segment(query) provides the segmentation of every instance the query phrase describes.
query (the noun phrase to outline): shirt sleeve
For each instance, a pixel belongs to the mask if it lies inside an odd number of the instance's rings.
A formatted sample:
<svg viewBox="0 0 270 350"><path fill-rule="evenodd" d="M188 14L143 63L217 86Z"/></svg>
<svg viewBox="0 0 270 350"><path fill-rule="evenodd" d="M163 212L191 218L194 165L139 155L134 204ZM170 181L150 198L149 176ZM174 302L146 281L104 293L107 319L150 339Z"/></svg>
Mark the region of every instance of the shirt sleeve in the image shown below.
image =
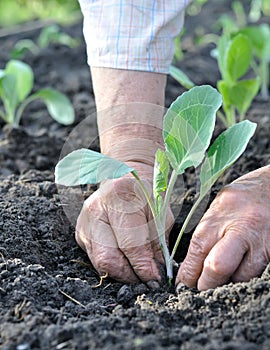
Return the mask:
<svg viewBox="0 0 270 350"><path fill-rule="evenodd" d="M190 0L107 0L79 0L84 19L84 25L83 30L87 48L88 63L90 66L115 68L119 69L136 70L163 73L168 73L174 52L174 39L181 31L183 24L185 7Z"/></svg>

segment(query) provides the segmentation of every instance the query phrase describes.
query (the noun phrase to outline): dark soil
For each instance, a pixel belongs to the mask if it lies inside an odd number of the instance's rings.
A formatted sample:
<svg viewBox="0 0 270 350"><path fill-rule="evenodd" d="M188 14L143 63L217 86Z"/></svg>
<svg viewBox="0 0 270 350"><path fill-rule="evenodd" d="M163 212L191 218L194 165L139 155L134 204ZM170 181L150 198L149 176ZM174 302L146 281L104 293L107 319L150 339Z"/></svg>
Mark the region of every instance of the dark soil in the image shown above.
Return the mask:
<svg viewBox="0 0 270 350"><path fill-rule="evenodd" d="M106 279L98 287L99 277L92 268L85 254L77 245L74 239L74 228L63 209L75 193L58 191L54 183L54 167L58 160L66 137L73 128L60 126L50 119L43 105L37 103L29 106L22 120L22 127L14 129L0 125L0 213L0 346L2 350L100 349L219 349L234 350L270 349L270 264L261 275L247 283L230 284L204 292L183 287L177 295L173 288L152 292L144 285L128 286ZM67 94L74 104L76 111L76 125L95 110L94 101L80 23L64 30L82 40L80 46L76 50L57 45L52 45L35 56L28 54L24 58L35 70L35 90L41 87L51 86ZM229 1L215 1L211 0L197 17L186 17L187 29L182 45L186 55L179 65L197 84L215 84L219 77L216 61L209 54L214 45L194 46L193 41L195 28L200 25L207 32L211 32L211 26L222 13L229 11ZM248 118L258 123L256 134L242 157L214 187L211 196L211 200L221 187L243 174L270 163L270 101L264 102L258 97L248 113ZM22 31L16 35L0 37L0 68L4 67L9 58L9 52L15 41L24 38L36 38L39 32L35 30L27 32ZM189 195L185 198L181 212L177 217L172 236L177 232L194 198L196 191L196 176L191 170L185 180ZM171 103L183 90L169 77L167 91L167 106ZM89 130L94 147L98 147L96 126L91 118ZM179 195L181 188L174 193L173 208L176 213L182 201ZM187 246L192 234L186 233L182 245ZM177 258L182 259L187 251L185 247ZM81 205L78 201L78 207L73 214L75 219Z"/></svg>

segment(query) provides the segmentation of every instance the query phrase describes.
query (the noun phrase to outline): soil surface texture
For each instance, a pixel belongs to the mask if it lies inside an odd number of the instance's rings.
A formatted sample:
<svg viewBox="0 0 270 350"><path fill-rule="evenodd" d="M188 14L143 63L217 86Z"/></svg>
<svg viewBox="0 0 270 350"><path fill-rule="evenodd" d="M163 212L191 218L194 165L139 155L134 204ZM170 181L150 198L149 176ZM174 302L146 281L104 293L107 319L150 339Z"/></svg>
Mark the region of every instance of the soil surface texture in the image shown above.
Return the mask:
<svg viewBox="0 0 270 350"><path fill-rule="evenodd" d="M35 90L49 85L68 95L76 109L76 123L68 127L59 125L50 118L44 106L38 102L30 104L24 113L20 128L10 128L0 121L0 350L35 350L138 349L169 349L240 350L270 349L270 264L261 275L245 283L229 283L221 287L202 292L184 287L177 294L173 287L152 291L143 284L129 286L105 278L99 286L100 278L92 267L86 255L75 243L73 222L79 212L82 199L70 190L57 189L54 180L54 168L59 158L67 135L89 115L93 115L95 107L90 75L87 61L81 23L62 29L80 40L79 46L72 49L62 45L53 44L34 55L28 52L23 59L33 67L35 75ZM220 77L216 61L210 54L215 45L211 44L194 45L195 37L199 30L210 34L216 21L222 13L231 13L230 2L209 0L198 16L186 16L186 33L181 44L185 57L177 64L197 85L208 84L215 86ZM258 123L256 132L244 154L213 188L207 206L222 187L241 175L270 163L270 101L264 101L258 96L249 110L247 118ZM184 180L188 194L183 201L179 187L174 193L172 206L177 215L172 234L173 240L193 202L196 191L196 173L190 170ZM10 51L17 40L27 38L36 40L41 30L24 31L23 26L19 33L0 36L0 69L10 58ZM184 91L172 78L168 78L166 106ZM93 149L98 149L96 121L90 118L88 132L93 141ZM177 260L181 261L185 257L192 231L185 234ZM64 208L73 199L75 208L73 214ZM216 135L223 127L218 121ZM94 189L86 188L83 196ZM178 208L181 203L182 207L180 214Z"/></svg>

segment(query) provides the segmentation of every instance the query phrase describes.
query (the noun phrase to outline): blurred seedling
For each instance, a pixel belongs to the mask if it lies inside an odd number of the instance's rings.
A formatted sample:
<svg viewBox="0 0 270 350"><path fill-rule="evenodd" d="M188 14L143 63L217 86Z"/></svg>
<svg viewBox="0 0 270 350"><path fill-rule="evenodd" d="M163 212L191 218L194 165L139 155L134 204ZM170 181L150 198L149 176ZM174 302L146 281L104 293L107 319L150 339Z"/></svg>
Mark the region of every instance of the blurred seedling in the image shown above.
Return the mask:
<svg viewBox="0 0 270 350"><path fill-rule="evenodd" d="M73 106L69 100L65 95L54 89L48 88L41 89L30 95L33 88L34 80L34 76L32 68L27 64L21 61L15 60L10 60L7 64L4 70L0 70L0 100L2 103L2 109L0 105L0 117L8 124L18 126L25 108L30 103L35 100L42 100L45 104L51 117L61 124L68 125L73 123L75 118Z"/></svg>
<svg viewBox="0 0 270 350"><path fill-rule="evenodd" d="M79 39L72 37L60 29L59 25L53 24L44 28L43 28L38 38L36 43L30 39L23 39L16 42L11 52L11 58L16 59L23 58L26 52L30 52L35 55L39 53L43 49L47 47L53 43L57 44L64 45L70 48L74 48L78 46L80 42Z"/></svg>

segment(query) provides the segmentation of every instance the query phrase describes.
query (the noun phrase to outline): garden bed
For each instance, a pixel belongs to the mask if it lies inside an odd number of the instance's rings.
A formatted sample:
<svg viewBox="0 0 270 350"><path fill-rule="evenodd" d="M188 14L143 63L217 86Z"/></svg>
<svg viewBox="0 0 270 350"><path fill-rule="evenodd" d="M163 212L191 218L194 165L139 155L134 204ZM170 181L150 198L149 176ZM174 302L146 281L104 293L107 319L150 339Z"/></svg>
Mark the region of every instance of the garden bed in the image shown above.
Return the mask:
<svg viewBox="0 0 270 350"><path fill-rule="evenodd" d="M4 350L61 349L163 349L270 349L270 264L261 275L246 283L230 284L203 292L183 287L177 295L173 289L164 288L154 292L147 289L143 284L128 286L106 279L98 286L99 276L92 268L85 253L78 247L74 239L74 230L63 209L63 201L54 183L54 167L58 160L66 137L73 128L60 126L50 119L43 105L35 102L27 108L22 121L22 127L16 129L0 125L0 328L0 348ZM72 101L76 111L76 125L95 110L89 70L86 61L85 47L82 36L82 23L64 29L72 35L80 38L81 44L75 50L54 44L37 55L27 54L24 60L33 67L35 74L35 89L47 86L53 87L68 95ZM184 59L179 65L197 85L210 84L214 86L219 77L216 61L208 55L214 45L193 46L191 38L194 33L191 29L200 24L208 30L214 19L229 8L224 7L225 1L209 2L199 16L187 18L187 33L183 41ZM219 189L239 176L270 163L270 101L266 102L257 97L248 113L247 118L258 123L257 131L241 158L212 189L211 199L215 196ZM0 68L4 67L9 58L9 51L17 40L23 38L36 38L39 31L35 30L25 32L0 37L1 52L0 57ZM195 173L190 171L185 181L190 194L185 200L180 214L176 220L172 236L177 232L194 198L196 182ZM167 89L167 106L184 90L169 77ZM185 233L182 252L177 256L181 260L184 256L192 233ZM89 128L89 136L96 140L97 130L94 122ZM181 201L175 193L173 207L177 213L177 204ZM219 123L216 133L222 127Z"/></svg>

